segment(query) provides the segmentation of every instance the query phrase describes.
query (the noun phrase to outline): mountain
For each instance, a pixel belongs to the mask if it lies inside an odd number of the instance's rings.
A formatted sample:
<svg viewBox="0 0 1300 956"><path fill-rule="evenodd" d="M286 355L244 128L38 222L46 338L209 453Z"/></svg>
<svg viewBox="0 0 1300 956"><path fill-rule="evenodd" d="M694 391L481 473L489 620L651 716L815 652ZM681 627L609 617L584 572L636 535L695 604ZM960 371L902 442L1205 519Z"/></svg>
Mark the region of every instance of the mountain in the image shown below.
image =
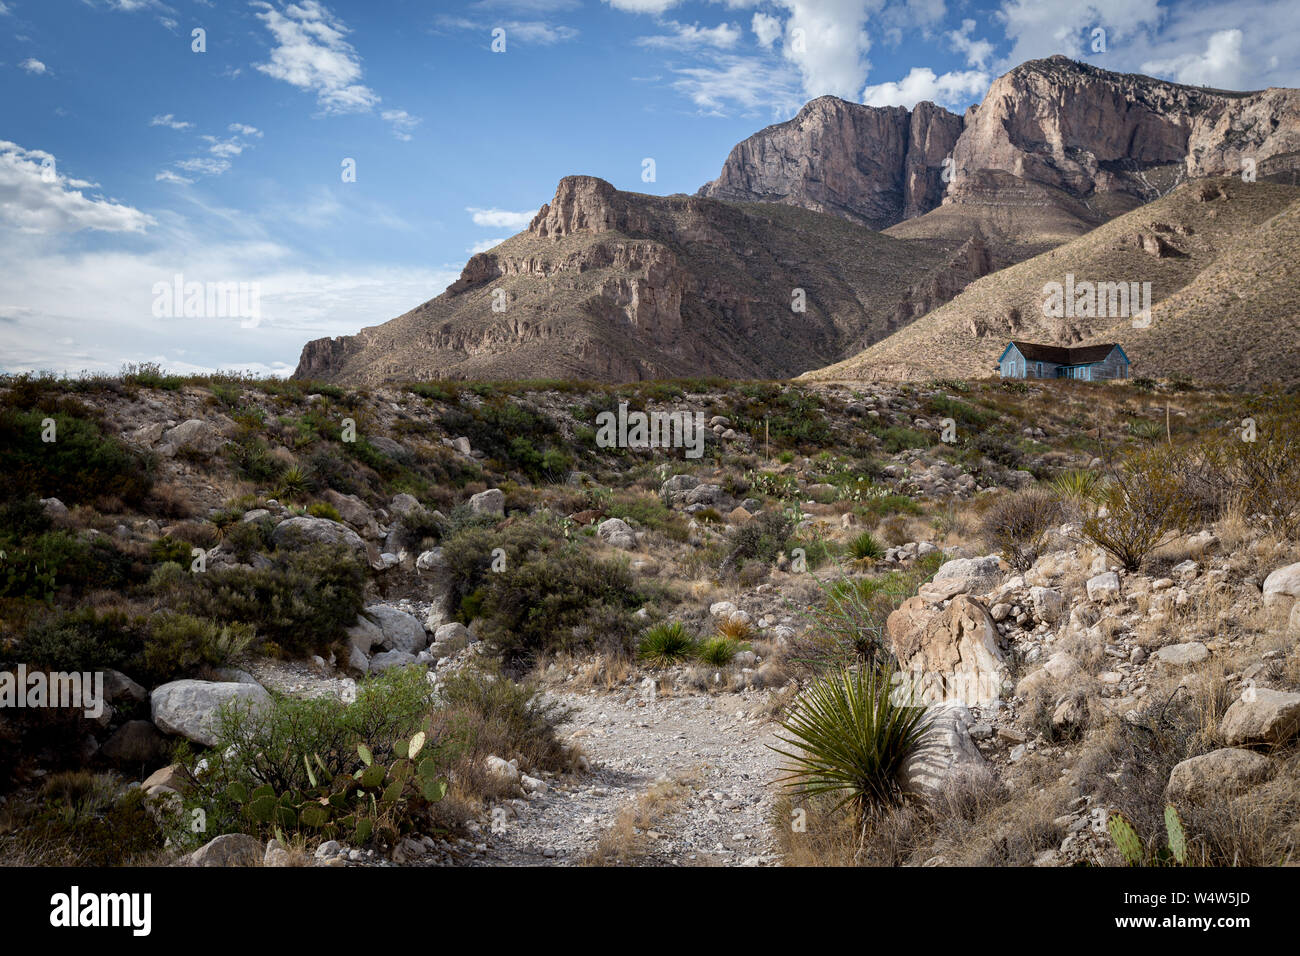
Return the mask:
<svg viewBox="0 0 1300 956"><path fill-rule="evenodd" d="M700 196L741 201L777 202L834 214L877 230L934 209L944 194L943 165L963 130L962 118L926 101L910 111L901 107L876 108L825 95L806 104L794 118L758 132L733 148L717 179L698 190Z"/></svg>
<svg viewBox="0 0 1300 956"><path fill-rule="evenodd" d="M1115 73L1058 56L1026 62L995 80L982 102L960 118L926 102L912 111L864 107L825 97L808 104L793 121L767 128L734 148L718 179L702 188L701 194L736 200L783 202L830 212L883 229L896 238L959 241L978 236L1001 263L1019 261L1067 241L1164 194L1186 178L1238 174L1247 158L1255 159L1259 177L1292 171L1300 158L1300 90L1237 92L1191 87L1139 75Z"/></svg>
<svg viewBox="0 0 1300 956"><path fill-rule="evenodd" d="M1300 187L1267 182L1244 183L1236 176L1186 182L1167 196L1125 214L1057 248L973 282L949 302L852 358L804 376L824 380L927 379L942 377L980 377L994 373L998 356L1011 338L1061 345L1120 342L1132 362L1132 376L1190 375L1197 380L1231 386L1300 383L1300 278L1293 265L1300 260ZM1044 311L1047 283L1066 284L1069 275L1078 283L1151 283L1152 308L1150 326L1136 328L1131 316L1049 318Z"/></svg>
<svg viewBox="0 0 1300 956"><path fill-rule="evenodd" d="M825 365L869 345L941 303L990 266L980 243L910 243L887 237L839 217L776 204L738 204L682 195L661 197L622 192L596 177L575 176L562 179L552 202L542 207L526 231L469 260L459 279L441 295L391 321L354 335L308 342L296 370L296 377L369 384L393 380L566 378L616 381L706 375L740 378L782 378ZM794 312L795 290L803 290L806 312Z"/></svg>

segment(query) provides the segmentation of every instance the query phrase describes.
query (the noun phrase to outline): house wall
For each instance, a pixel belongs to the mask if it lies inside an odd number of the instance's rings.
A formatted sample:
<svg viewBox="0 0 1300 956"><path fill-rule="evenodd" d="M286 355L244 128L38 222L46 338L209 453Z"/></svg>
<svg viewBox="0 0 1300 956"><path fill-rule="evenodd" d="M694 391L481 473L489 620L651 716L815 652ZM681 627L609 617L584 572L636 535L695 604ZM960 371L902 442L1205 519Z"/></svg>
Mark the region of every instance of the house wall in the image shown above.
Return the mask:
<svg viewBox="0 0 1300 956"><path fill-rule="evenodd" d="M1057 364L1049 362L1027 361L1018 350L1013 349L1000 364L1000 375L1005 378L1041 378L1050 379L1056 377Z"/></svg>
<svg viewBox="0 0 1300 956"><path fill-rule="evenodd" d="M1123 360L1119 349L1114 349L1103 362L1092 364L1090 378L1095 381L1100 380L1128 378L1128 366Z"/></svg>

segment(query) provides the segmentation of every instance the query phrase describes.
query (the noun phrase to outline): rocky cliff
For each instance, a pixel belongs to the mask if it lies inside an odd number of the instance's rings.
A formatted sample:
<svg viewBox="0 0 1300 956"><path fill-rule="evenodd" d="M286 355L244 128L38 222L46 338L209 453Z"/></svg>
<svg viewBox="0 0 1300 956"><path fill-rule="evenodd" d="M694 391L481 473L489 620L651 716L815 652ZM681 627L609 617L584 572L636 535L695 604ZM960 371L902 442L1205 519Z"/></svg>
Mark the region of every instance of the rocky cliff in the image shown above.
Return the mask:
<svg viewBox="0 0 1300 956"><path fill-rule="evenodd" d="M989 268L975 245L906 242L889 238L835 216L774 204L738 204L687 196L656 197L622 192L600 179L578 175L562 180L552 201L541 208L526 231L469 261L459 279L438 297L391 321L350 336L312 341L303 349L297 377L371 383L395 380L572 378L611 381L705 375L739 378L783 378L830 363L889 334Z"/></svg>
<svg viewBox="0 0 1300 956"><path fill-rule="evenodd" d="M900 107L875 108L852 103L826 95L810 102L792 120L766 128L733 148L717 180L704 186L697 195L723 199L785 203L821 212L832 213L878 230L936 207L944 193L943 161L950 153L962 129L962 118L930 103L920 103L913 112Z"/></svg>

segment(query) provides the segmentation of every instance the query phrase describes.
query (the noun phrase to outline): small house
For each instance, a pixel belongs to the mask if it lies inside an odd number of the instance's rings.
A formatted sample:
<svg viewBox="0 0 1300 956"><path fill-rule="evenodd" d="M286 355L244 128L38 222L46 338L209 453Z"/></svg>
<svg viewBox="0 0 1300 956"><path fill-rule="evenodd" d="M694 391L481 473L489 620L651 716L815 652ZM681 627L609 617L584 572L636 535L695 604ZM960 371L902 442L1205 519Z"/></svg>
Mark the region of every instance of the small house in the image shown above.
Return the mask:
<svg viewBox="0 0 1300 956"><path fill-rule="evenodd" d="M1129 378L1130 361L1119 344L1113 343L1086 346L1066 347L1011 341L999 359L999 371L1002 378L1029 378L1044 379L1065 378L1093 381Z"/></svg>

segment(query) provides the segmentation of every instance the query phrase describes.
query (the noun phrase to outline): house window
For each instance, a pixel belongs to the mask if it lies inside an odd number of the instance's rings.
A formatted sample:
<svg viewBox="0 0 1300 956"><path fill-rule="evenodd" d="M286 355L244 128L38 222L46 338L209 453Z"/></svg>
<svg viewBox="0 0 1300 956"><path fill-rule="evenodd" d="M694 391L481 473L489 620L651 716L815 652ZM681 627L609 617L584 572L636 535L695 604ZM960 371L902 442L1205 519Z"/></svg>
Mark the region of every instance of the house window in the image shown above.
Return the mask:
<svg viewBox="0 0 1300 956"><path fill-rule="evenodd" d="M1041 378L1043 377L1043 366L1042 362L1036 362L1036 377Z"/></svg>

